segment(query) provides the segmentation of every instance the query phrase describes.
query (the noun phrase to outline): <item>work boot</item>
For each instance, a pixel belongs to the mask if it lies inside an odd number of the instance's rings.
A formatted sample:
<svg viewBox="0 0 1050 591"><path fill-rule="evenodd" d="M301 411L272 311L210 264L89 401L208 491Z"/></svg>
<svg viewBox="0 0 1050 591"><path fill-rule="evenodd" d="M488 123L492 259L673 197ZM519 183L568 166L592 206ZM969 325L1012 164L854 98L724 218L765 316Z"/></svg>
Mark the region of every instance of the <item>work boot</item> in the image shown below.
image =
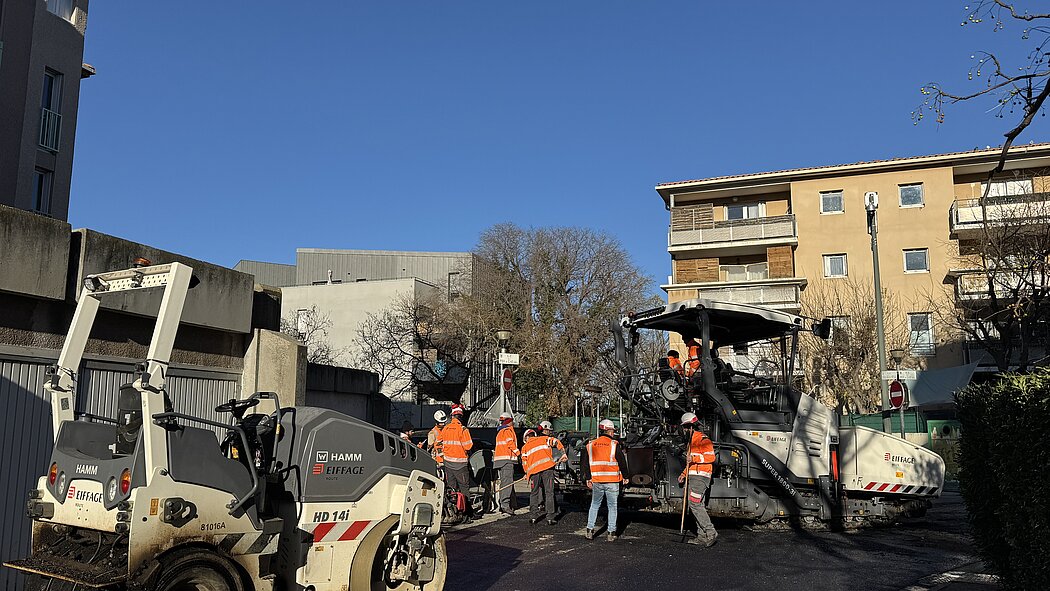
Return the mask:
<svg viewBox="0 0 1050 591"><path fill-rule="evenodd" d="M688 540L687 543L692 545L707 546L708 538L702 535L697 535L696 537Z"/></svg>
<svg viewBox="0 0 1050 591"><path fill-rule="evenodd" d="M718 536L717 532L713 533L712 533L705 544L705 547L710 547L714 545L716 543Z"/></svg>
<svg viewBox="0 0 1050 591"><path fill-rule="evenodd" d="M611 531L609 531L606 538L608 542L616 541L617 537L617 536L615 532Z"/></svg>
<svg viewBox="0 0 1050 591"><path fill-rule="evenodd" d="M587 529L585 534L585 538L588 540L593 540L594 538L594 530L592 529Z"/></svg>

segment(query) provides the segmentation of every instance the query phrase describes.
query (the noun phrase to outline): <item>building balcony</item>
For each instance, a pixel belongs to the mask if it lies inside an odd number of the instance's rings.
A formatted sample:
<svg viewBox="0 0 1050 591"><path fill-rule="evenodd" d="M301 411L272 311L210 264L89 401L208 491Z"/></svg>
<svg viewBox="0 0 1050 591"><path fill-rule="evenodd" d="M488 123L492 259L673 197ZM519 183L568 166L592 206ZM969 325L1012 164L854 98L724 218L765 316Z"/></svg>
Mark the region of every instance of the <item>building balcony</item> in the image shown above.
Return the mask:
<svg viewBox="0 0 1050 591"><path fill-rule="evenodd" d="M1008 224L1024 224L1041 225L1050 222L1050 193L1028 193L1017 195L1009 195L989 197L982 206L981 199L972 199L956 200L949 208L949 223L951 233L958 236L975 233L983 229L986 223L999 225Z"/></svg>
<svg viewBox="0 0 1050 591"><path fill-rule="evenodd" d="M663 285L663 289L675 291L679 295L687 291L685 299L700 298L728 302L755 305L795 312L801 310L800 297L801 290L808 280L801 278L793 277L780 279L760 279Z"/></svg>
<svg viewBox="0 0 1050 591"><path fill-rule="evenodd" d="M58 152L60 139L61 123L62 118L60 114L49 109L41 108L41 114L40 123L39 146L52 152Z"/></svg>
<svg viewBox="0 0 1050 591"><path fill-rule="evenodd" d="M960 303L977 303L990 300L994 294L996 299L1010 301L1037 291L1045 291L1047 284L1047 279L1040 273L1027 273L1004 270L988 272L981 270L970 270L966 271L949 271L949 277L954 279L956 300Z"/></svg>
<svg viewBox="0 0 1050 591"><path fill-rule="evenodd" d="M991 372L998 371L994 355L987 349L992 348L999 349L1001 345L996 341L985 342L966 340L964 346L967 363L977 363L977 372ZM1027 362L1030 368L1033 363L1046 360L1048 352L1045 342L1040 342L1029 345ZM1010 367L1015 370L1018 366L1020 359L1020 343L1015 343L1010 355Z"/></svg>
<svg viewBox="0 0 1050 591"><path fill-rule="evenodd" d="M768 246L791 244L797 244L797 226L794 214L749 219L713 221L698 214L697 210L683 209L672 209L671 222L668 238L668 248L669 252L712 251L723 250L737 252L749 250L760 252Z"/></svg>

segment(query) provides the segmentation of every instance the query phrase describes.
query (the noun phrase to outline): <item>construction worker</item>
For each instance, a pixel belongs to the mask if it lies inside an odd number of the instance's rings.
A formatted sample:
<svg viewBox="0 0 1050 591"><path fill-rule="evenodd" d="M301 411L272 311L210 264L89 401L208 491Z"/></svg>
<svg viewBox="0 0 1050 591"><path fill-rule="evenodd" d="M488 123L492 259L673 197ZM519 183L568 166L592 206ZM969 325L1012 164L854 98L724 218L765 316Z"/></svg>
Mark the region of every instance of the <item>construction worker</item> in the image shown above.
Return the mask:
<svg viewBox="0 0 1050 591"><path fill-rule="evenodd" d="M587 461L581 461L582 475L586 482L587 488L592 491L592 499L588 516L586 535L587 540L593 539L598 513L604 498L608 510L607 541L616 540L617 511L618 497L621 484L627 485L627 461L622 446L615 439L615 426L611 420L605 419L599 423L600 436L586 444Z"/></svg>
<svg viewBox="0 0 1050 591"><path fill-rule="evenodd" d="M684 377L684 369L681 362L679 353L675 350L669 350L667 354L667 360L669 369L675 372L679 378Z"/></svg>
<svg viewBox="0 0 1050 591"><path fill-rule="evenodd" d="M401 428L400 434L400 438L410 443L414 432L414 430L410 422L405 421Z"/></svg>
<svg viewBox="0 0 1050 591"><path fill-rule="evenodd" d="M522 463L530 482L530 511L533 516L529 522L534 524L540 521L545 513L548 525L554 525L556 512L554 493L554 462L552 450L557 449L563 453L559 462L568 461L561 441L551 436L552 426L550 422L544 421L535 429L541 433L529 437L521 449Z"/></svg>
<svg viewBox="0 0 1050 591"><path fill-rule="evenodd" d="M434 413L435 424L428 434L426 448L431 454L437 463L439 468L442 468L443 460L441 452L441 440L440 436L442 428L447 424L448 418L447 414L444 410L439 410Z"/></svg>
<svg viewBox="0 0 1050 591"><path fill-rule="evenodd" d="M474 445L469 431L462 423L464 412L462 405L454 404L451 409L451 420L442 428L440 437L446 483L449 488L469 498L470 478L468 456L469 452ZM472 508L468 501L466 507L466 518L469 523L472 517Z"/></svg>
<svg viewBox="0 0 1050 591"><path fill-rule="evenodd" d="M681 416L681 423L688 440L686 455L686 465L678 480L680 485L685 482L687 503L698 524L698 536L687 543L709 547L714 545L718 535L709 517L704 504L704 496L710 485L716 457L712 441L702 432L698 418L694 413L686 412Z"/></svg>
<svg viewBox="0 0 1050 591"><path fill-rule="evenodd" d="M700 359L701 351L701 346L694 338L690 337L685 342L687 349L687 359L685 363L685 377L692 377L701 367Z"/></svg>
<svg viewBox="0 0 1050 591"><path fill-rule="evenodd" d="M514 507L512 502L513 494L514 468L520 456L516 435L513 424L513 415L507 411L500 415L500 426L497 431L495 448L493 456L493 466L499 473L499 496L498 503L500 512L507 514L513 514Z"/></svg>

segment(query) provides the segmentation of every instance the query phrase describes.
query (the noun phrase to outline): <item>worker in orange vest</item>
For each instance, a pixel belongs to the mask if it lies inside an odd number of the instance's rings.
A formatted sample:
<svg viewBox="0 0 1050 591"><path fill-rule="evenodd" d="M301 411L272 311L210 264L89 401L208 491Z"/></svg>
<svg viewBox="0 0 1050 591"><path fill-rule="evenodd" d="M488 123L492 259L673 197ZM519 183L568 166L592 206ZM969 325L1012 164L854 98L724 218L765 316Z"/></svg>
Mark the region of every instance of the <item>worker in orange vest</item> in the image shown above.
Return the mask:
<svg viewBox="0 0 1050 591"><path fill-rule="evenodd" d="M587 444L587 461L581 461L582 474L587 486L592 492L592 499L588 516L586 535L587 540L593 539L598 513L604 498L608 510L607 541L614 541L616 537L617 513L618 497L621 484L627 485L627 461L622 446L615 439L615 426L611 420L605 419L599 423L600 436Z"/></svg>
<svg viewBox="0 0 1050 591"><path fill-rule="evenodd" d="M559 462L567 461L567 457L564 453L564 447L560 440L550 436L552 428L551 422L542 421L536 430L542 434L526 433L527 438L521 450L523 466L530 482L530 511L533 516L529 522L534 524L540 521L545 513L548 525L554 525L556 513L554 493L554 468L556 464L551 450L557 449L563 452Z"/></svg>
<svg viewBox="0 0 1050 591"><path fill-rule="evenodd" d="M493 455L493 466L499 473L499 496L498 503L500 512L507 514L513 514L514 507L512 502L513 494L514 468L521 454L518 445L513 423L513 415L506 411L499 416L501 424L497 431L495 449Z"/></svg>
<svg viewBox="0 0 1050 591"><path fill-rule="evenodd" d="M687 359L685 363L685 376L689 378L700 369L701 365L700 360L701 350L701 346L694 338L690 337L685 342L687 349Z"/></svg>
<svg viewBox="0 0 1050 591"><path fill-rule="evenodd" d="M698 418L694 413L686 412L681 416L681 423L688 442L686 453L686 465L678 480L680 485L685 483L687 504L698 525L697 537L687 543L710 547L714 544L718 536L704 505L704 496L710 485L716 456L712 441L702 432Z"/></svg>
<svg viewBox="0 0 1050 591"><path fill-rule="evenodd" d="M464 412L462 405L454 404L451 409L451 420L441 430L441 445L446 483L450 489L469 497L470 477L469 470L468 455L473 446L473 442L469 431L461 422ZM466 505L466 518L469 523L472 517L472 509L469 501Z"/></svg>
<svg viewBox="0 0 1050 591"><path fill-rule="evenodd" d="M681 362L679 353L675 350L669 350L667 356L668 366L670 370L674 371L678 378L684 377L684 369Z"/></svg>
<svg viewBox="0 0 1050 591"><path fill-rule="evenodd" d="M435 424L428 434L427 443L427 448L437 463L440 469L443 465L443 457L441 453L441 431L448 421L448 416L444 411L439 410L434 413Z"/></svg>

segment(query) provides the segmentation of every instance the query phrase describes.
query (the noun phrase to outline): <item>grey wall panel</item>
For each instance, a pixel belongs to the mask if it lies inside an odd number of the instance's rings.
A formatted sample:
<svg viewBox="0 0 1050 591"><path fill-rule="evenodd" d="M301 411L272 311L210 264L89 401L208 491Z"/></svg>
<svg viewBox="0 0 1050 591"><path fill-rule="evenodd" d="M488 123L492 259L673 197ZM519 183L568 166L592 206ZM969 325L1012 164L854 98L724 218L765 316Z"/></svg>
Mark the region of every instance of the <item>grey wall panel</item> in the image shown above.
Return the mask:
<svg viewBox="0 0 1050 591"><path fill-rule="evenodd" d="M229 423L230 413L221 414L214 411L215 407L231 399L239 398L240 388L239 381L228 377L207 377L178 375L173 373L168 380L168 390L174 409L178 412L222 423ZM198 425L195 426L212 429L221 438L225 436L225 430Z"/></svg>
<svg viewBox="0 0 1050 591"><path fill-rule="evenodd" d="M331 269L333 281L351 282L361 279L373 281L386 279L417 278L443 288L448 288L450 273L459 273L458 278L462 279L470 276L473 256L469 253L434 252L371 251L308 249L297 249L296 284L306 285L327 280L327 272Z"/></svg>
<svg viewBox="0 0 1050 591"><path fill-rule="evenodd" d="M276 287L292 286L296 284L296 265L273 263L245 260L241 260L234 268L235 270L253 275L256 283Z"/></svg>
<svg viewBox="0 0 1050 591"><path fill-rule="evenodd" d="M117 402L120 386L134 381L133 368L130 364L123 370L119 366L93 367L85 367L78 376L77 398L75 407L77 411L110 418L117 418Z"/></svg>
<svg viewBox="0 0 1050 591"><path fill-rule="evenodd" d="M0 359L0 404L2 408L0 436L0 529L0 561L27 556L32 525L25 514L26 493L45 472L53 441L49 403L43 392L46 364ZM0 591L14 591L21 588L22 577L10 569L0 568Z"/></svg>

